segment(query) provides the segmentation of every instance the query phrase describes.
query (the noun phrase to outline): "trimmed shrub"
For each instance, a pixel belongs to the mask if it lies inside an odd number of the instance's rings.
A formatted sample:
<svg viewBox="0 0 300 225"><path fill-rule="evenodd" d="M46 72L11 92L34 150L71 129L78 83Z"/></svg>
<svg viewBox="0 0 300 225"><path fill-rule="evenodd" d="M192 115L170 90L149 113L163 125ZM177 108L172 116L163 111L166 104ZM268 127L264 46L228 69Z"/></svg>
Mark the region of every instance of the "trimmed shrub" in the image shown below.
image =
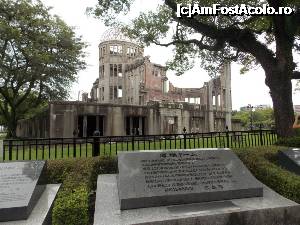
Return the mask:
<svg viewBox="0 0 300 225"><path fill-rule="evenodd" d="M300 136L296 137L286 138L279 138L276 143L276 145L282 146L295 147L300 147Z"/></svg>
<svg viewBox="0 0 300 225"><path fill-rule="evenodd" d="M48 161L48 166L47 171L48 179L54 183L62 183L62 186L54 203L52 215L52 225L88 225L90 216L89 213L89 198L91 190L91 177L93 169L93 158L88 158L86 159L69 159Z"/></svg>
<svg viewBox="0 0 300 225"><path fill-rule="evenodd" d="M300 204L300 176L297 175L282 168L278 165L277 154L279 149L284 149L284 147L258 147L260 148L238 149L234 150L244 163L257 179L277 192L285 197L294 201Z"/></svg>
<svg viewBox="0 0 300 225"><path fill-rule="evenodd" d="M52 216L52 225L85 225L89 224L89 215L88 211L89 207L88 203L89 193L87 189L86 185L83 184L73 189L64 188L64 190L60 192L55 202L55 205L53 209Z"/></svg>
<svg viewBox="0 0 300 225"><path fill-rule="evenodd" d="M77 160L71 159L65 159L63 160L48 160L47 163L47 176L48 180L52 183L62 183L66 180L68 176L74 169L74 165Z"/></svg>
<svg viewBox="0 0 300 225"><path fill-rule="evenodd" d="M93 168L91 176L91 184L90 188L93 190L96 190L97 184L97 179L99 174L114 174L118 173L118 171L117 158L101 157L95 157L94 160Z"/></svg>
<svg viewBox="0 0 300 225"><path fill-rule="evenodd" d="M113 158L96 157L94 158L72 159L52 160L47 162L47 175L49 183L62 183L62 185L55 201L52 213L52 225L84 225L91 224L92 222L94 211L95 191L98 174L111 173L117 173L117 160Z"/></svg>

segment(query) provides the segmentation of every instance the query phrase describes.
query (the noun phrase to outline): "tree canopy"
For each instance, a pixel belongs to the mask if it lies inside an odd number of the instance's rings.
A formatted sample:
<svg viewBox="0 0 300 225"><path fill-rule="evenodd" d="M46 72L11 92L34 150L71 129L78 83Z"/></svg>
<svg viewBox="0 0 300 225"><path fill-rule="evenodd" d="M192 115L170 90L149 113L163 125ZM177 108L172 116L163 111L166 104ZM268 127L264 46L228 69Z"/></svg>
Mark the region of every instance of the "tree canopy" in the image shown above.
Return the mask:
<svg viewBox="0 0 300 225"><path fill-rule="evenodd" d="M27 0L1 0L0 5L0 111L11 136L16 136L16 121L23 118L29 113L33 111L46 101L51 100L62 100L68 97L70 88L72 84L76 79L77 72L85 67L85 63L83 60L85 54L83 50L85 46L80 37L76 37L73 28L69 27L57 16L53 16L47 12L51 9L44 6L39 0L35 1Z"/></svg>
<svg viewBox="0 0 300 225"><path fill-rule="evenodd" d="M252 125L254 129L261 128L259 127L270 129L274 127L274 116L273 109L271 108L268 108L264 109L258 109L252 112L250 110L233 112L232 117L233 119L237 119L241 121L243 127L247 129L251 129L251 125Z"/></svg>
<svg viewBox="0 0 300 225"><path fill-rule="evenodd" d="M194 58L201 58L201 66L213 75L219 72L223 63L228 60L238 62L243 66L242 73L258 65L265 70L265 83L270 89L270 93L272 98L277 132L281 136L293 136L292 124L293 118L292 88L291 79L300 79L295 54L299 55L300 49L300 0L203 0L199 1L185 0L163 0L156 11L143 12L128 24L121 23L120 15L128 13L134 0L98 0L98 5L88 10L102 20L109 26L120 26L125 34L147 46L152 43L162 46L174 46L174 57L167 63L168 67L177 71L179 75L183 73L194 65ZM290 15L262 16L245 15L228 15L209 16L197 15L190 18L185 16L177 17L177 4L196 4L203 6L211 6L218 3L224 6L234 6L238 4L245 4L249 6L261 6L267 4L277 10L281 7L292 7L295 11Z"/></svg>

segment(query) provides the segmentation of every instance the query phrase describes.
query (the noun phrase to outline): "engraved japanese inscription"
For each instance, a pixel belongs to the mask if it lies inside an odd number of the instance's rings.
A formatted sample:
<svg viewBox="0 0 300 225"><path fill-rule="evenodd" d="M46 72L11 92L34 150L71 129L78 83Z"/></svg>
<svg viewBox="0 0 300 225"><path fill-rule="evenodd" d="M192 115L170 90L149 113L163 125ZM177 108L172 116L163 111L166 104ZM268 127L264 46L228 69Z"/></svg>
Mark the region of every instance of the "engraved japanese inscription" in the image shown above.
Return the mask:
<svg viewBox="0 0 300 225"><path fill-rule="evenodd" d="M160 153L159 159L145 159L141 160L141 167L145 177L145 182L149 189L162 189L166 192L191 191L195 190L196 187L201 186L206 190L222 190L229 184L235 183L237 182L228 168L226 168L226 164L222 162L219 156L206 156L198 152L171 152L169 153Z"/></svg>
<svg viewBox="0 0 300 225"><path fill-rule="evenodd" d="M263 192L262 186L249 171L232 151L228 149L198 149L194 150L158 151L147 151L119 153L118 158L119 175L118 178L118 188L120 204L120 209L125 209L187 203L221 200L250 197L262 196Z"/></svg>

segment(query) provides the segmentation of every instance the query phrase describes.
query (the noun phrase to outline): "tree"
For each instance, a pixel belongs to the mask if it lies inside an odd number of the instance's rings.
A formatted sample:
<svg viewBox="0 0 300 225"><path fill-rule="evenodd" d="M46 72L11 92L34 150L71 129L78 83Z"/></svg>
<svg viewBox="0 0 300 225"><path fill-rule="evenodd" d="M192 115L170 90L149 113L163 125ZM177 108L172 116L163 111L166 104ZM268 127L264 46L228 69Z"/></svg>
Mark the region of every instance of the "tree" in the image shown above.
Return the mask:
<svg viewBox="0 0 300 225"><path fill-rule="evenodd" d="M75 37L74 31L69 27L57 16L52 16L47 12L51 9L46 7L38 0L34 1L28 0L1 0L0 5L0 112L5 123L8 129L8 135L12 137L16 137L16 128L18 120L33 112L48 100L62 100L67 98L71 85L76 79L77 72L85 67L85 63L83 60L84 54L83 49L85 45L80 38Z"/></svg>
<svg viewBox="0 0 300 225"><path fill-rule="evenodd" d="M282 137L294 135L292 128L293 118L292 88L291 79L300 79L300 73L294 59L294 54L299 54L300 48L300 19L299 0L250 0L246 1L238 0L203 0L199 1L185 0L164 0L155 12L142 13L129 24L122 24L117 17L123 12L127 13L134 0L99 0L97 6L88 10L103 20L108 25L114 26L119 25L129 37L134 38L147 45L152 43L162 46L174 46L175 53L173 58L168 64L169 68L177 70L179 75L193 66L194 58L199 57L203 60L201 64L211 75L218 72L221 64L227 60L237 61L244 66L242 72L249 70L254 66L259 65L264 69L266 85L270 88L270 94L272 99L277 133ZM233 16L203 16L199 15L189 18L185 16L176 17L177 3L185 4L190 3L198 3L202 6L211 6L217 2L225 6L233 6L243 3L252 6L261 6L266 3L277 10L285 5L295 8L294 14L287 16L251 16L247 15Z"/></svg>
<svg viewBox="0 0 300 225"><path fill-rule="evenodd" d="M261 125L263 127L261 128L266 128L271 129L274 125L274 113L272 108L268 108L264 109L256 109L256 110L252 112L252 116L250 110L244 111L233 112L232 117L233 119L237 119L241 121L243 127L245 127L249 129L251 128L251 115L252 117L252 124L254 127L255 128L260 128Z"/></svg>

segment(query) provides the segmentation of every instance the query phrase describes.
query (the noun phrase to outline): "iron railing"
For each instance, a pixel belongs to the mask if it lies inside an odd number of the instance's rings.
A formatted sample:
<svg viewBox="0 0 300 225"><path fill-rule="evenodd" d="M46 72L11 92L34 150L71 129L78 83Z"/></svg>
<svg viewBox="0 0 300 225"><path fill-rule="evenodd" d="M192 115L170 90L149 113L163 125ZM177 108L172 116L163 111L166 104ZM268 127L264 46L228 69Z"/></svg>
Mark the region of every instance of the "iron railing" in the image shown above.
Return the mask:
<svg viewBox="0 0 300 225"><path fill-rule="evenodd" d="M236 131L220 132L198 133L169 134L159 135L129 136L109 136L78 138L52 138L30 139L8 139L3 141L2 153L0 151L0 160L4 161L11 160L39 160L67 158L89 157L96 156L115 156L121 151L152 150L184 149L203 148L239 148L255 146L265 146L274 144L278 138L274 130L254 130L252 131Z"/></svg>

